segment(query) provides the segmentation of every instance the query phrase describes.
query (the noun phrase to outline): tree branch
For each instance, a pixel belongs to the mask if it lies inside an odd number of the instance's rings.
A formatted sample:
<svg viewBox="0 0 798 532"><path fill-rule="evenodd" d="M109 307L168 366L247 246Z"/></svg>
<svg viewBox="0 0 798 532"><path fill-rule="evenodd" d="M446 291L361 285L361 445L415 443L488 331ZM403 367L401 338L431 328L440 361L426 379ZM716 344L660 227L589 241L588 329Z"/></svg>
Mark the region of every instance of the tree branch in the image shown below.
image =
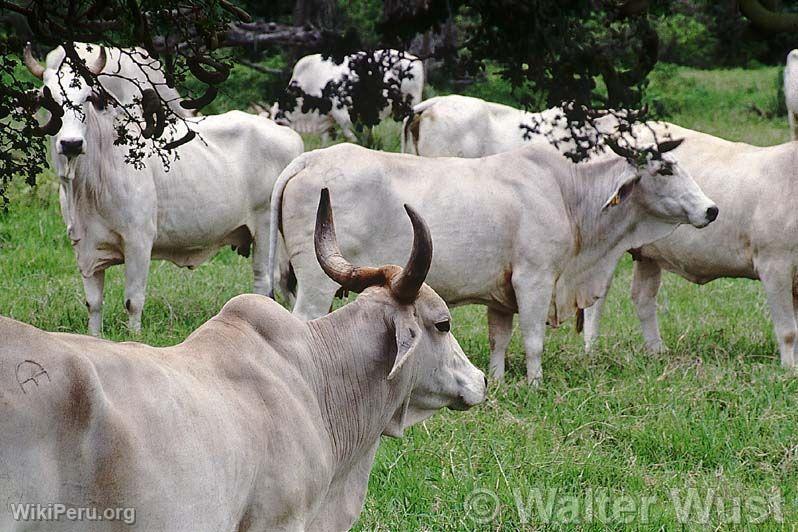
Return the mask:
<svg viewBox="0 0 798 532"><path fill-rule="evenodd" d="M235 23L230 25L224 39L224 46L241 46L259 48L270 46L289 46L303 48L316 48L320 47L324 39L321 31L312 27L298 26L292 26L270 22L255 22L251 23Z"/></svg>
<svg viewBox="0 0 798 532"><path fill-rule="evenodd" d="M269 68L240 58L237 62L252 69L266 74L275 75L279 75L283 73L283 70L275 68Z"/></svg>
<svg viewBox="0 0 798 532"><path fill-rule="evenodd" d="M772 11L764 6L760 0L738 0L739 6L742 13L752 24L753 26L762 31L770 33L794 32L798 31L798 13L789 13Z"/></svg>

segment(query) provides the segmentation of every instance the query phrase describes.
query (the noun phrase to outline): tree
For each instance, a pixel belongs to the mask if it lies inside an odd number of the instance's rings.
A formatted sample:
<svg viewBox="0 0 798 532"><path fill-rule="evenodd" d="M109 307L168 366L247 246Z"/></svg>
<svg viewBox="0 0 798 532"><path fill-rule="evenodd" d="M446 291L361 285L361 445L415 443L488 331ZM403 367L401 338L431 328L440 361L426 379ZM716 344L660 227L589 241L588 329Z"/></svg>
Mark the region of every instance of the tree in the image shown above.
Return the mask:
<svg viewBox="0 0 798 532"><path fill-rule="evenodd" d="M61 45L66 53L65 62L99 93L106 103L124 108L127 121L117 128L120 143L130 145L129 161L139 165L147 153L158 153L164 159L180 142L167 142L160 138L166 124L185 119L164 101L158 93L142 89L140 103L144 104L144 111L117 101L97 82L97 76L81 61L75 46L76 41L123 48L137 45L146 49L151 57L159 60L169 87L181 87L186 98L180 105L186 109L199 109L215 98L217 85L227 78L230 68L229 60L219 49L231 20L249 20L248 14L225 0L139 0L73 0L62 2L39 0L16 2L0 0L3 16L13 14L23 17L38 42L52 47ZM50 105L51 114L61 112L47 91L41 93L31 84L14 74L18 63L12 54L21 52L22 43L8 36L0 42L2 83L0 87L0 117L2 132L0 143L0 198L6 203L5 187L13 175L22 175L32 184L45 163L44 143L35 137L54 132L39 127L33 115L37 107ZM193 92L186 89L185 80L190 77L199 80L203 89ZM143 138L129 136L130 122L140 123ZM127 54L133 62L150 64L134 54ZM189 141L193 136L189 134L182 141Z"/></svg>
<svg viewBox="0 0 798 532"><path fill-rule="evenodd" d="M336 8L336 4L334 0L297 0L293 12L294 26L310 26L327 29L332 28Z"/></svg>
<svg viewBox="0 0 798 532"><path fill-rule="evenodd" d="M247 0L18 0L0 0L3 13L12 12L24 16L38 42L52 46L63 45L70 65L89 83L96 86L96 80L76 54L73 43L81 41L116 47L141 46L160 61L169 84L179 88L188 101L183 104L196 110L212 101L230 69L231 56L226 47L291 49L292 54L318 52L339 63L348 57L352 75L327 87L320 99L292 90L281 102L281 109L290 109L301 96L304 108L326 110L334 101L351 107L351 116L360 128L376 125L381 107L390 104L397 119L411 111L398 90L401 75L385 84L385 71L395 68L395 56L372 53L379 48L407 49L414 36L439 30L456 17L465 37L460 52L444 47L433 55L460 61L469 72L483 71L488 64L498 65L501 76L510 81L521 101L533 110L561 104L573 137L578 136L600 116L612 108L623 132L648 116L642 104L647 75L656 63L658 38L648 21L648 0L429 0L386 0L369 48L357 28L343 28L336 12L337 0L279 0L265 4ZM43 144L30 136L39 131L30 111L43 99L31 98L32 85L13 76L15 61L11 55L20 46L7 38L2 44L3 60L0 93L0 173L3 185L14 175L24 175L31 183L45 162ZM136 120L179 120L161 100L146 113L130 116ZM253 22L241 5L280 20ZM145 139L152 151L169 149L156 135ZM568 156L581 161L594 146L589 144ZM190 91L185 81L200 80L202 89ZM122 142L141 143L143 139L121 138Z"/></svg>

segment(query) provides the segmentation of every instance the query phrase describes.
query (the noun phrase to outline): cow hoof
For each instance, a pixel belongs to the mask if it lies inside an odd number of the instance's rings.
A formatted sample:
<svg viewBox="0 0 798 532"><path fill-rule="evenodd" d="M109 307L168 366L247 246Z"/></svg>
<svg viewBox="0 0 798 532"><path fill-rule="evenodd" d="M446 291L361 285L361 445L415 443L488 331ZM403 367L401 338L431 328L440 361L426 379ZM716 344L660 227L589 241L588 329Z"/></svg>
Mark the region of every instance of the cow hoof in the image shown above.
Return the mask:
<svg viewBox="0 0 798 532"><path fill-rule="evenodd" d="M542 380L542 376L538 375L539 376L529 376L527 377L527 381L528 385L532 388L537 389L540 387Z"/></svg>
<svg viewBox="0 0 798 532"><path fill-rule="evenodd" d="M646 349L649 353L654 355L666 353L667 349L661 342L656 342L658 343L646 344Z"/></svg>
<svg viewBox="0 0 798 532"><path fill-rule="evenodd" d="M504 376L505 372L503 369L499 370L498 370L491 368L489 371L489 377L491 381L496 381L494 382L502 383L504 380Z"/></svg>

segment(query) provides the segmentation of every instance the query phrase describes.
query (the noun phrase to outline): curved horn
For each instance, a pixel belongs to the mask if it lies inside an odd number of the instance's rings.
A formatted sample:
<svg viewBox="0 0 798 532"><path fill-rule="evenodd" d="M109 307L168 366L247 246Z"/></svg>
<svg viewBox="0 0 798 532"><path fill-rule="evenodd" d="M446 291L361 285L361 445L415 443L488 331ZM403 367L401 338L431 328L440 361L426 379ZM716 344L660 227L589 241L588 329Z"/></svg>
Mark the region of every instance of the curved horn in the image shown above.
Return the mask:
<svg viewBox="0 0 798 532"><path fill-rule="evenodd" d="M45 68L33 57L31 48L31 44L32 43L28 42L25 47L23 52L23 56L24 62L29 71L37 78L42 79Z"/></svg>
<svg viewBox="0 0 798 532"><path fill-rule="evenodd" d="M384 271L378 268L364 267L357 267L353 265L342 256L336 237L328 188L324 188L321 192L316 221L314 237L315 252L318 261L325 273L334 281L339 284L346 290L359 292L372 285L384 284L386 280Z"/></svg>
<svg viewBox="0 0 798 532"><path fill-rule="evenodd" d="M615 139L611 138L607 138L605 141L607 146L616 154L627 159L632 158L635 156L633 151L626 148L621 147Z"/></svg>
<svg viewBox="0 0 798 532"><path fill-rule="evenodd" d="M407 303L414 301L426 277L431 264L433 250L431 237L429 229L422 216L406 203L404 206L413 226L414 237L411 255L403 271L391 280L390 288L395 297L402 302Z"/></svg>
<svg viewBox="0 0 798 532"><path fill-rule="evenodd" d="M665 153L674 149L681 145L685 138L680 138L682 139L677 139L664 141L659 143L658 147L660 153Z"/></svg>
<svg viewBox="0 0 798 532"><path fill-rule="evenodd" d="M91 64L87 64L89 71L95 76L101 73L105 67L107 60L107 54L105 48L101 46L99 55Z"/></svg>
<svg viewBox="0 0 798 532"><path fill-rule="evenodd" d="M60 104L53 98L49 88L45 86L42 91L42 96L39 100L40 105L49 111L51 115L50 120L44 125L34 129L33 134L39 136L54 135L62 128L62 122L61 117L65 114Z"/></svg>

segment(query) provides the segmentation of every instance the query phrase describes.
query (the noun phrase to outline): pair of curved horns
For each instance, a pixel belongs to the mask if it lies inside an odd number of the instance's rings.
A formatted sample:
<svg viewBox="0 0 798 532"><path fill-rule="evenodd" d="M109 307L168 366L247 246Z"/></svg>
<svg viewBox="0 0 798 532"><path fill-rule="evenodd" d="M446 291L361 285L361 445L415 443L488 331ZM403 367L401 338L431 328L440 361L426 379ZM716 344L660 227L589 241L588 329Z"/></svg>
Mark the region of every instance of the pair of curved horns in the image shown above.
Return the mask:
<svg viewBox="0 0 798 532"><path fill-rule="evenodd" d="M383 266L379 268L354 266L342 256L336 237L328 188L323 188L321 194L317 214L314 238L316 256L324 272L347 291L359 292L370 286L388 284L389 288L396 299L403 303L410 303L415 300L428 272L432 258L432 241L428 226L417 212L406 203L404 206L413 226L414 238L411 254L405 267L401 269L395 266Z"/></svg>
<svg viewBox="0 0 798 532"><path fill-rule="evenodd" d="M632 150L627 148L621 147L615 139L607 138L605 142L610 149L619 156L627 158L635 158L636 153ZM657 147L660 154L671 151L681 145L685 138L678 139L668 140L658 143Z"/></svg>
<svg viewBox="0 0 798 532"><path fill-rule="evenodd" d="M23 59L26 66L35 77L42 79L45 69L33 56L30 42L28 42L25 47L23 53ZM86 66L93 75L98 75L105 67L107 60L107 54L104 47L100 47L100 52L97 58Z"/></svg>

